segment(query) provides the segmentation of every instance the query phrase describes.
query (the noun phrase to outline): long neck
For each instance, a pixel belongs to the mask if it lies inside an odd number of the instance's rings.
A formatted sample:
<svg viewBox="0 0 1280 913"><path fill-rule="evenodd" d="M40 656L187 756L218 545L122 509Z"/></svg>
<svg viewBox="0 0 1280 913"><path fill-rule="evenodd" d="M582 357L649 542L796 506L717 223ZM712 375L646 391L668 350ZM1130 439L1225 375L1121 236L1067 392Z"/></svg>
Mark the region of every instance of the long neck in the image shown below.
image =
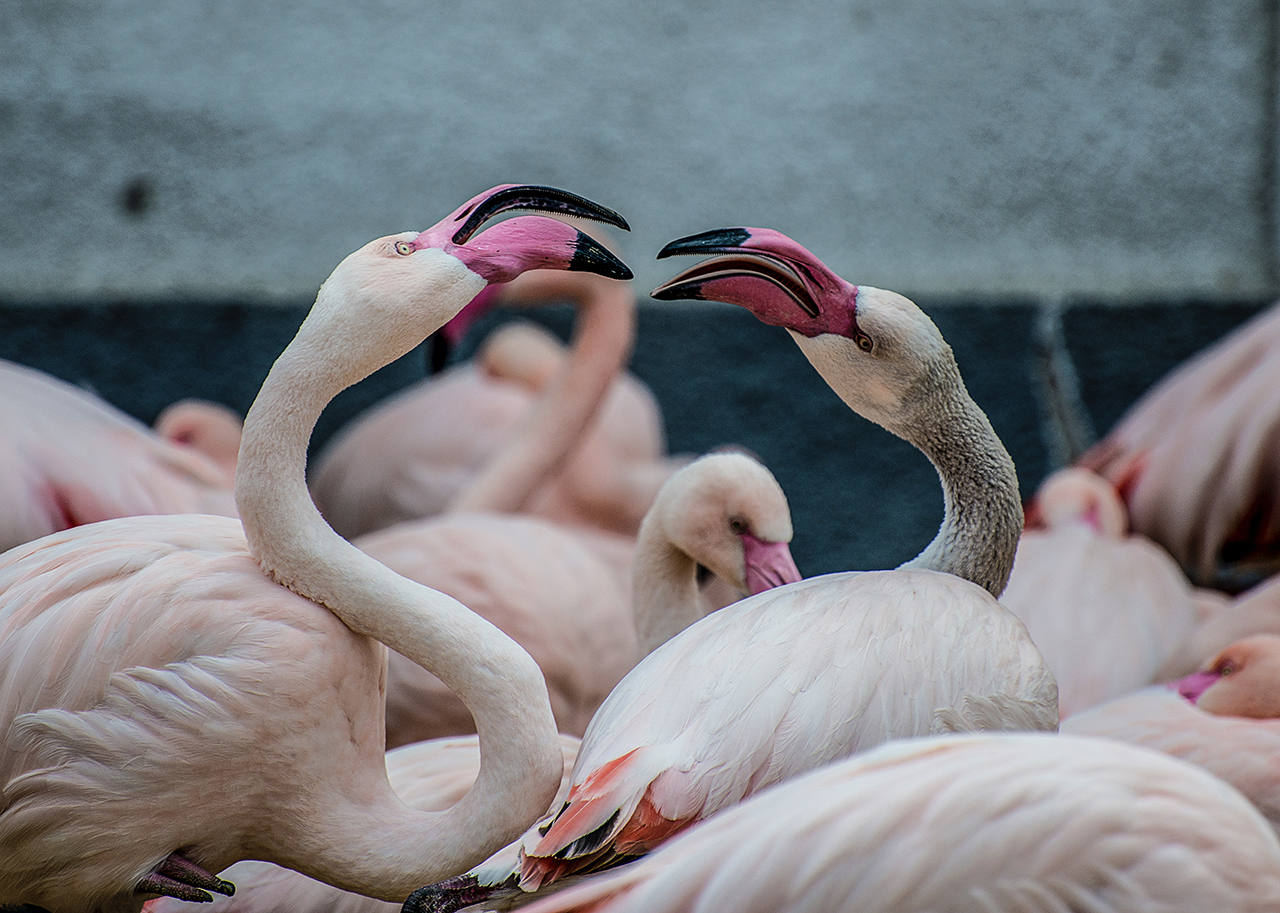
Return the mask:
<svg viewBox="0 0 1280 913"><path fill-rule="evenodd" d="M944 495L944 517L937 535L919 555L902 566L943 571L971 580L998 597L1008 581L1022 527L1023 516L1014 464L983 411L971 399L958 377L939 395L920 407L917 414L894 431L926 454L938 472Z"/></svg>
<svg viewBox="0 0 1280 913"><path fill-rule="evenodd" d="M454 599L402 577L358 550L329 529L312 503L305 484L306 447L316 420L329 400L356 378L343 375L341 345L306 325L274 365L245 421L236 485L237 502L251 552L264 570L280 584L328 608L353 630L376 639L417 662L444 681L468 706L476 721L483 762L474 787L460 802L445 812L417 813L395 803L392 816L357 842L344 842L318 824L312 833L310 873L365 893L403 898L412 888L465 870L514 837L547 808L558 786L563 763L545 684L538 667L523 649Z"/></svg>
<svg viewBox="0 0 1280 913"><path fill-rule="evenodd" d="M449 512L470 511L516 512L524 508L539 486L561 467L589 425L609 387L627 359L634 334L635 311L634 296L626 284L610 282L602 287L598 281L572 297L577 311L574 337L567 363L550 384L516 434L515 439L481 470L480 474L448 507ZM536 273L522 275L521 280L535 280Z"/></svg>
<svg viewBox="0 0 1280 913"><path fill-rule="evenodd" d="M642 523L636 542L633 566L633 614L641 655L646 655L707 614L709 609L697 585L697 563L675 546L661 530L659 511L651 510Z"/></svg>

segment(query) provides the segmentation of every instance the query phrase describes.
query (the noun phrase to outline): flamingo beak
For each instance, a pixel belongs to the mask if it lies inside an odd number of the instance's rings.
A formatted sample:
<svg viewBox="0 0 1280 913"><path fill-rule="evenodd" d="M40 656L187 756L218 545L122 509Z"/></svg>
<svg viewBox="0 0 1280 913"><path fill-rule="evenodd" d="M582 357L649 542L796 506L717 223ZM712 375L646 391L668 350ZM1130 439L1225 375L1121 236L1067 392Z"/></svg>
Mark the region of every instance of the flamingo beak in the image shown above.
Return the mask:
<svg viewBox="0 0 1280 913"><path fill-rule="evenodd" d="M501 213L516 210L524 210L553 215L569 216L605 223L629 231L629 225L623 217L613 210L570 192L547 186L507 184L495 187L478 195L463 205L444 221L453 223L456 227L451 237L453 244L463 245L479 230L482 225Z"/></svg>
<svg viewBox="0 0 1280 913"><path fill-rule="evenodd" d="M1168 687L1176 691L1182 696L1194 704L1198 702L1202 694L1219 681L1220 676L1216 673L1200 671L1169 683Z"/></svg>
<svg viewBox="0 0 1280 913"><path fill-rule="evenodd" d="M786 542L770 542L760 539L749 533L743 533L741 537L743 545L746 572L745 579L749 594L753 595L777 586L800 581L801 577Z"/></svg>
<svg viewBox="0 0 1280 913"><path fill-rule="evenodd" d="M670 241L657 255L658 259L676 255L717 255L684 271L652 290L651 297L660 300L694 299L719 301L744 306L763 322L787 328L811 337L827 332L841 332L843 323L851 321L857 289L834 274L816 257L789 237L770 229L736 227L712 230Z"/></svg>

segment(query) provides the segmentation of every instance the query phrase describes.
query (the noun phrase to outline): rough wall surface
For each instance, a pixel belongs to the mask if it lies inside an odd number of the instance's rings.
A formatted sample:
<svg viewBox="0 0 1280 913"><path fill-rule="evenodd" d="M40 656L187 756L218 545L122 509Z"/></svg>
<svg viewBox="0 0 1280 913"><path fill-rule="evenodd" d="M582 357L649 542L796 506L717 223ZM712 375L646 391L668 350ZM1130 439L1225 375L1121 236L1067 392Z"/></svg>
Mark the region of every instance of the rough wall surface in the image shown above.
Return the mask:
<svg viewBox="0 0 1280 913"><path fill-rule="evenodd" d="M1110 297L1259 296L1277 291L1275 0L1140 0L1130 3L985 0L851 0L747 5L729 0L418 4L319 2L300 6L231 0L203 5L114 0L9 3L0 40L0 298L25 301L64 296L305 297L341 256L374 235L428 224L475 191L509 179L563 185L623 210L636 229L622 247L646 287L665 275L651 254L670 237L723 224L765 224L790 232L856 281L925 292L999 294L1085 293Z"/></svg>

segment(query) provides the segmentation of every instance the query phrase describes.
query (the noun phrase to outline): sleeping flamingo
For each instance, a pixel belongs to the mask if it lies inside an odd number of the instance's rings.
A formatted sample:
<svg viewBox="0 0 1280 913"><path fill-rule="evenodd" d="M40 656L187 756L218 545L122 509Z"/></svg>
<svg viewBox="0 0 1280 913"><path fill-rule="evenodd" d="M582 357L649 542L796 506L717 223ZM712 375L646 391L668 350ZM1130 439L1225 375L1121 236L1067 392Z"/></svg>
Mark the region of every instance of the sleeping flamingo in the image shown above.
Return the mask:
<svg viewBox="0 0 1280 913"><path fill-rule="evenodd" d="M1261 811L1273 828L1280 832L1280 772L1276 762L1280 755L1280 635L1264 634L1240 640L1213 656L1201 671L1163 686L1144 689L1063 720L1063 732L1104 737L1152 748L1199 765L1239 789Z"/></svg>
<svg viewBox="0 0 1280 913"><path fill-rule="evenodd" d="M542 676L527 652L454 599L399 576L334 534L311 504L303 474L308 437L321 410L336 393L419 344L486 286L532 268L577 269L629 279L628 269L590 238L554 219L524 214L479 231L492 216L514 209L577 213L624 225L620 215L553 188L505 185L480 194L432 228L375 239L343 260L321 287L308 317L272 368L245 420L235 488L241 522L199 515L129 518L68 530L9 551L0 562L0 904L34 904L56 913L136 909L150 893L203 901L232 887L210 874L244 857L273 861L351 890L397 900L419 883L466 869L507 842L548 806L561 776L562 757ZM476 719L483 761L473 789L447 812L425 813L406 808L387 784L383 748L384 644L418 660L462 696Z"/></svg>
<svg viewBox="0 0 1280 913"><path fill-rule="evenodd" d="M1231 787L1197 767L1146 749L1098 739L1027 733L937 737L896 742L822 768L772 788L701 823L641 861L544 898L524 909L529 913L673 913L696 910L748 913L856 911L860 913L1184 913L1193 909L1261 913L1280 909L1280 843L1260 815Z"/></svg>
<svg viewBox="0 0 1280 913"><path fill-rule="evenodd" d="M320 454L310 480L316 501L335 528L349 537L450 510L500 509L526 511L561 522L587 525L633 536L659 485L678 465L667 463L660 415L652 395L636 379L618 373L629 354L634 333L635 301L629 287L593 275L532 271L478 299L448 326L456 336L482 313L500 303L537 303L570 299L578 312L574 343L567 359L547 350L545 343L532 353L527 335L513 353L510 336L481 362L462 364L400 392L343 430ZM522 451L511 442L539 423L562 428L560 435L545 435L551 443L566 435L574 442L574 451L552 460L547 448ZM545 477L547 467L556 470L546 484L506 503L495 503L495 493L507 489L521 467L524 479Z"/></svg>
<svg viewBox="0 0 1280 913"><path fill-rule="evenodd" d="M4 441L0 451L0 551L64 529L106 519L144 514L202 513L236 516L230 477L206 457L176 446L148 430L144 425L88 392L36 370L0 360L0 424Z"/></svg>
<svg viewBox="0 0 1280 913"><path fill-rule="evenodd" d="M1023 530L1009 583L1000 601L1023 621L1058 682L1060 710L1064 717L1149 684L1198 620L1197 594L1174 559L1145 537L1126 534L1127 520L1123 503L1109 483L1087 470L1072 467L1049 476L1038 491L1036 501L1044 526Z"/></svg>
<svg viewBox="0 0 1280 913"><path fill-rule="evenodd" d="M1188 674L1200 668L1205 659L1214 655L1235 641L1259 633L1280 634L1280 574L1262 582L1233 599L1225 599L1213 611L1204 613L1196 627L1185 637L1159 671L1157 680L1170 679Z"/></svg>
<svg viewBox="0 0 1280 913"><path fill-rule="evenodd" d="M734 228L673 241L659 254L724 252L655 289L656 298L701 297L741 304L765 322L784 326L846 405L918 446L936 464L944 490L945 515L938 535L919 556L897 571L833 574L775 588L715 612L690 626L647 656L613 690L587 727L566 805L525 834L520 887L531 891L577 871L591 870L643 853L688 825L779 781L895 737L971 729L1057 729L1056 684L1020 621L996 602L1012 564L1022 520L1015 469L985 415L967 394L950 349L932 322L911 302L891 292L848 284L792 240L772 230ZM415 904L448 908L456 896L473 896L479 881L474 873L414 893Z"/></svg>
<svg viewBox="0 0 1280 913"><path fill-rule="evenodd" d="M697 586L698 565L707 568L741 596L800 579L788 548L793 529L785 496L769 470L742 453L712 453L681 469L664 484L642 525L628 579L620 578L614 560L601 554L595 537L535 517L463 513L398 525L355 540L360 548L401 574L450 594L510 635L534 656L547 680L557 724L562 732L580 734L610 690L644 654L712 609ZM387 686L387 746L472 730L469 711L438 679L406 657L391 652Z"/></svg>
<svg viewBox="0 0 1280 913"><path fill-rule="evenodd" d="M1280 358L1280 304L1275 304L1172 372L1133 405L1105 438L1082 456L1078 464L1100 473L1119 487L1126 501L1134 529L1161 544L1190 572L1195 581L1208 586L1221 563L1246 562L1265 575L1280 570Z"/></svg>

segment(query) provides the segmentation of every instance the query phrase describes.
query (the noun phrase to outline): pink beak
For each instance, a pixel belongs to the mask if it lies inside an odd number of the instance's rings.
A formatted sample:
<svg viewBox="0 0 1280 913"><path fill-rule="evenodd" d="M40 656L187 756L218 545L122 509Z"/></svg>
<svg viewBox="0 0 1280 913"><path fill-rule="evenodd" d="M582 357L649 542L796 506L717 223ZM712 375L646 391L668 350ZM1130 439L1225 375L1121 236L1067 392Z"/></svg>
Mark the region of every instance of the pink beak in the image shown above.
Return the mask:
<svg viewBox="0 0 1280 913"><path fill-rule="evenodd" d="M1198 672L1168 683L1167 687L1177 691L1182 696L1193 703L1197 703L1202 694L1219 681L1220 675L1210 672Z"/></svg>
<svg viewBox="0 0 1280 913"><path fill-rule="evenodd" d="M743 544L746 574L745 578L749 593L753 595L774 587L798 581L802 579L790 552L788 542L766 542L749 533L742 533L741 538Z"/></svg>

